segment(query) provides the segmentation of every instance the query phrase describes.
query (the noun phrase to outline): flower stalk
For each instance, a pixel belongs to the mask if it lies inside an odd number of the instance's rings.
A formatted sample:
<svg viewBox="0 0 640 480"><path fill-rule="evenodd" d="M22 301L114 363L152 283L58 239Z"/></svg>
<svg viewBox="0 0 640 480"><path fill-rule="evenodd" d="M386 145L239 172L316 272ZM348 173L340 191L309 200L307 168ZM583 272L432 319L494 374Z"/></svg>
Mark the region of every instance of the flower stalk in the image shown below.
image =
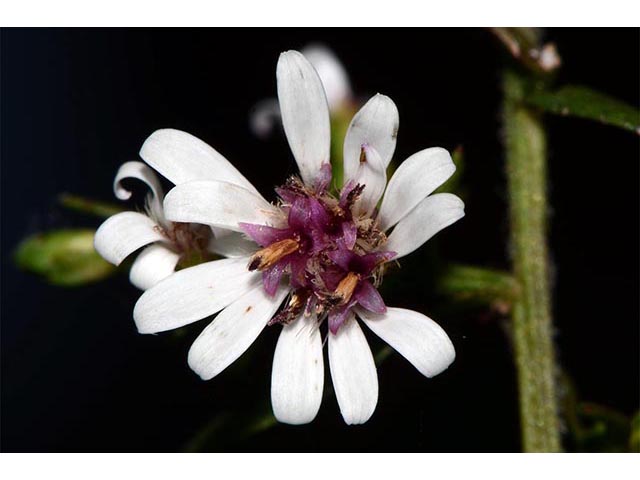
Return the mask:
<svg viewBox="0 0 640 480"><path fill-rule="evenodd" d="M520 295L515 298L512 311L515 360L518 379L523 450L527 452L556 452L561 450L554 366L555 362L552 320L550 304L548 253L546 235L547 226L546 177L546 136L539 114L524 105L523 99L528 79L524 75L513 70L507 70L504 75L504 102L503 106L508 190L510 202L511 246L514 274L520 286Z"/></svg>

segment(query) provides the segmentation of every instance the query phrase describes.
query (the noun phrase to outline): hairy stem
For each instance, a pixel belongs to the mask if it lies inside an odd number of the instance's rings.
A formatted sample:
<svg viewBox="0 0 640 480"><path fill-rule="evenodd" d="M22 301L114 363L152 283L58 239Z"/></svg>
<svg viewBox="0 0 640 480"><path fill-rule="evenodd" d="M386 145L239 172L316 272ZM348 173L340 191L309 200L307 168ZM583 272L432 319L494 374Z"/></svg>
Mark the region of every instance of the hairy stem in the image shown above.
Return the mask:
<svg viewBox="0 0 640 480"><path fill-rule="evenodd" d="M546 239L547 206L546 201L546 136L539 115L525 106L522 102L527 79L514 71L507 71L504 76L504 124L506 139L506 164L510 205L511 243L514 274L522 290L513 303L513 337L519 389L523 450L529 452L555 452L561 449L555 384L553 332L550 304L548 255Z"/></svg>

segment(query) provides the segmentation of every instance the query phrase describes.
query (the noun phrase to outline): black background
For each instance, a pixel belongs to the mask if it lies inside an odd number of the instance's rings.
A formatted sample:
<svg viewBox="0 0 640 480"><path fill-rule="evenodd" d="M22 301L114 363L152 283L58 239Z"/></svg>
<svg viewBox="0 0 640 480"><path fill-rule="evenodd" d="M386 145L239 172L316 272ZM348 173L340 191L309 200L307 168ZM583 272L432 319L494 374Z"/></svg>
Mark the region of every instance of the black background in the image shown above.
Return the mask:
<svg viewBox="0 0 640 480"><path fill-rule="evenodd" d="M268 328L244 357L210 382L202 382L186 366L186 352L204 323L173 333L151 336L138 335L130 315L139 292L121 275L88 287L59 289L15 268L10 257L21 238L38 231L67 226L97 226L100 220L63 210L55 204L56 194L66 191L103 200L112 200L111 180L121 162L135 159L143 140L157 128L172 127L188 131L217 148L265 194L295 169L282 133L266 141L255 138L249 130L248 113L258 100L275 96L275 66L279 52L319 41L333 48L348 68L355 91L364 99L378 91L394 98L401 118L396 161L426 146L465 147L466 217L408 259L385 293L386 303L423 311L438 321L452 337L458 356L451 368L433 380L426 379L401 357L393 354L379 369L380 397L376 413L364 427L345 427L333 396L327 395L317 418L310 426L280 426L236 443L226 432L205 448L262 451L512 451L520 450L515 381L509 349L498 315L443 307L431 293L429 261L436 254L449 260L508 268L506 200L500 128L500 70L506 58L488 31L478 29L380 30L358 29L328 30L293 29L37 30L2 30L2 332L2 451L180 451L205 423L222 411L244 417L257 408L268 409L270 367L278 330ZM639 406L638 318L638 136L580 119L547 118L550 139L549 164L555 322L560 363L574 380L581 399L602 403L631 416ZM639 56L638 30L551 29L546 36L556 42L564 61L557 83L583 83L638 106Z"/></svg>

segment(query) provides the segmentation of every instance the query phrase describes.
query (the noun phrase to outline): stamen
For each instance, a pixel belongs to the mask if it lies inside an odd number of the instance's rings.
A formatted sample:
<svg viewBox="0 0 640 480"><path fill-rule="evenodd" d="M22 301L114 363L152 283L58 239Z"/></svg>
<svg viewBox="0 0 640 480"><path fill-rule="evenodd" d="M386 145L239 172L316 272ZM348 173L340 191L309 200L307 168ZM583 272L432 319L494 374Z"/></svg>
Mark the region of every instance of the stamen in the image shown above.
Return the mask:
<svg viewBox="0 0 640 480"><path fill-rule="evenodd" d="M367 162L365 146L363 146L365 145L361 146L361 150L359 159L359 163L362 164L366 163Z"/></svg>
<svg viewBox="0 0 640 480"><path fill-rule="evenodd" d="M346 304L350 299L352 295L360 280L360 275L354 272L349 272L340 282L337 287L333 293L333 297L339 300L339 304L342 305Z"/></svg>
<svg viewBox="0 0 640 480"><path fill-rule="evenodd" d="M349 211L350 210L361 195L366 185L362 185L358 184L348 193L346 201L346 207Z"/></svg>
<svg viewBox="0 0 640 480"><path fill-rule="evenodd" d="M302 293L294 292L291 296L287 306L283 308L280 312L269 321L267 325L282 324L287 324L299 317L305 305L308 293L304 292Z"/></svg>
<svg viewBox="0 0 640 480"><path fill-rule="evenodd" d="M251 271L258 270L264 270L271 267L284 257L297 251L299 247L298 241L291 239L285 239L274 243L258 251L251 257L248 269Z"/></svg>

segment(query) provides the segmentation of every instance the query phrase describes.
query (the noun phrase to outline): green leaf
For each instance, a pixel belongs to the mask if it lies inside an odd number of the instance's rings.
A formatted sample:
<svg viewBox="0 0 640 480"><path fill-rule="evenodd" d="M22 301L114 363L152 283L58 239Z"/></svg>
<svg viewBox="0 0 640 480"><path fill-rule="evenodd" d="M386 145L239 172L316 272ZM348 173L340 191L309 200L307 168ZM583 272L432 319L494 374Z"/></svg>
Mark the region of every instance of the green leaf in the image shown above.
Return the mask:
<svg viewBox="0 0 640 480"><path fill-rule="evenodd" d="M625 452L629 448L630 428L630 423L628 417L617 411L609 407L589 402L582 402L577 405L577 412L579 421L581 425L581 429L578 446L580 451L601 452Z"/></svg>
<svg viewBox="0 0 640 480"><path fill-rule="evenodd" d="M15 253L15 260L18 266L25 270L42 276L51 284L62 286L77 286L97 281L107 277L115 271L115 267L101 258L94 248L93 243L95 231L90 229L68 229L36 234L22 241Z"/></svg>
<svg viewBox="0 0 640 480"><path fill-rule="evenodd" d="M123 211L122 207L112 204L93 200L67 193L61 193L58 198L59 203L66 208L83 213L91 214L103 218L107 218Z"/></svg>
<svg viewBox="0 0 640 480"><path fill-rule="evenodd" d="M232 447L246 440L275 426L277 421L271 412L270 404L266 403L257 408L254 412L238 411L224 411L217 414L206 423L183 447L182 452L208 452L227 451Z"/></svg>
<svg viewBox="0 0 640 480"><path fill-rule="evenodd" d="M631 422L630 432L629 447L631 452L640 453L640 410L633 418Z"/></svg>
<svg viewBox="0 0 640 480"><path fill-rule="evenodd" d="M477 303L493 305L509 305L517 297L519 290L518 283L511 274L497 270L474 266L451 264L444 272L439 279L439 291L443 294L454 297L460 300L465 300Z"/></svg>
<svg viewBox="0 0 640 480"><path fill-rule="evenodd" d="M566 86L552 92L539 90L531 92L525 99L527 103L548 112L564 116L573 116L593 120L605 124L619 127L640 134L640 111L635 108L609 96L583 86Z"/></svg>

